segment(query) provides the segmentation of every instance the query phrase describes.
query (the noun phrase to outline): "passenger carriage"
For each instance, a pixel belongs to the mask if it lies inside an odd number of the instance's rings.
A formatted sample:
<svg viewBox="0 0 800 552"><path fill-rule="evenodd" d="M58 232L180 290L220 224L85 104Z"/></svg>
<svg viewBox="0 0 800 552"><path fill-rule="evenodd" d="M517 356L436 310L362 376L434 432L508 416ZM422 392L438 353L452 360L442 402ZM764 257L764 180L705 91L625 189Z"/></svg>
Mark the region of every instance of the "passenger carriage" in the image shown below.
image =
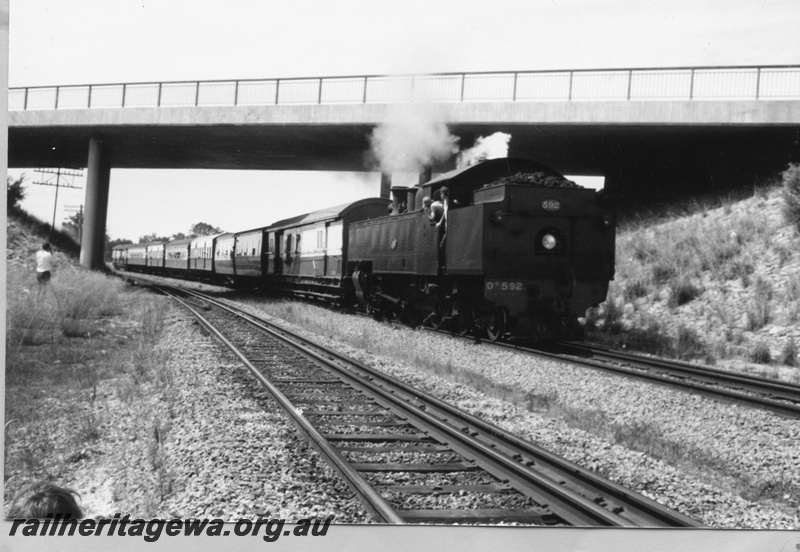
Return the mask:
<svg viewBox="0 0 800 552"><path fill-rule="evenodd" d="M188 274L189 270L189 249L192 239L181 239L167 242L164 247L164 266L165 270L177 275Z"/></svg>
<svg viewBox="0 0 800 552"><path fill-rule="evenodd" d="M157 273L163 271L164 267L164 260L165 242L152 242L147 244L146 245L146 256L147 260L146 264L148 271Z"/></svg>
<svg viewBox="0 0 800 552"><path fill-rule="evenodd" d="M221 234L215 234L213 235L201 236L191 239L189 249L189 270L198 276L207 278L213 275L214 271L214 239Z"/></svg>
<svg viewBox="0 0 800 552"><path fill-rule="evenodd" d="M217 236L214 242L213 252L214 266L214 272L218 279L223 279L228 278L232 279L235 274L234 257L235 233L225 233Z"/></svg>
<svg viewBox="0 0 800 552"><path fill-rule="evenodd" d="M112 264L115 269L119 269L121 270L126 268L128 263L128 249L131 244L123 244L121 245L115 245L112 249Z"/></svg>
<svg viewBox="0 0 800 552"><path fill-rule="evenodd" d="M386 215L389 199L369 198L354 202L294 217L277 222L265 229L264 271L270 288L314 298L339 299L343 293L342 283L345 276L345 262L348 245L348 232L351 223Z"/></svg>
<svg viewBox="0 0 800 552"><path fill-rule="evenodd" d="M136 270L141 271L147 268L147 244L134 244L127 247L127 268L130 270Z"/></svg>
<svg viewBox="0 0 800 552"><path fill-rule="evenodd" d="M234 254L233 263L234 267L235 281L257 286L261 283L265 271L266 253L264 249L265 242L264 238L265 228L263 227L235 233L233 246Z"/></svg>

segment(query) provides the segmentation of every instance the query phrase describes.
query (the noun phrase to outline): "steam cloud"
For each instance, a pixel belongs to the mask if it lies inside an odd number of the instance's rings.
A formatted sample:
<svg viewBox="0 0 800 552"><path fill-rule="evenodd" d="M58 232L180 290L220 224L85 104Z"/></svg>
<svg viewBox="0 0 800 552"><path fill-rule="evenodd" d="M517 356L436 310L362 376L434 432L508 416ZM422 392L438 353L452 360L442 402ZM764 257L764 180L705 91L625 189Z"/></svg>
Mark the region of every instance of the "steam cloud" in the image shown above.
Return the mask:
<svg viewBox="0 0 800 552"><path fill-rule="evenodd" d="M464 168L485 160L508 156L509 143L512 135L501 132L497 132L487 137L480 136L475 142L474 146L459 153L456 162L456 167L459 169Z"/></svg>
<svg viewBox="0 0 800 552"><path fill-rule="evenodd" d="M459 151L458 144L459 138L450 134L446 125L437 118L432 106L421 104L415 104L408 106L397 106L392 112L389 121L378 126L370 136L371 148L369 156L371 163L385 173L400 172L419 172L437 162L446 161Z"/></svg>
<svg viewBox="0 0 800 552"><path fill-rule="evenodd" d="M459 152L459 138L451 134L446 125L436 113L434 105L415 103L410 105L394 106L387 121L374 129L370 137L371 150L366 156L368 165L385 173L402 172L420 172L438 162L447 161L457 153L456 168L461 169L485 160L507 156L511 135L499 131L487 137L479 136L472 147Z"/></svg>

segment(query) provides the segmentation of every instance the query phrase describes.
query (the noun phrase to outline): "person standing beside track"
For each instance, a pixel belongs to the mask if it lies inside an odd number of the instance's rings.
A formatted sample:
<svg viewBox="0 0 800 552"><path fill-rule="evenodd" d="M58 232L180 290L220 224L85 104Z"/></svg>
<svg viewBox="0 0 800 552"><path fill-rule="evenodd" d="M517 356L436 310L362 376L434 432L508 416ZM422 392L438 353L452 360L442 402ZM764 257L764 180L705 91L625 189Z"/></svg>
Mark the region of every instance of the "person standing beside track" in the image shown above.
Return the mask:
<svg viewBox="0 0 800 552"><path fill-rule="evenodd" d="M55 270L56 262L54 257L51 252L51 243L45 242L36 254L36 258L37 266L36 271L37 281L41 287L47 284L51 278L52 274Z"/></svg>

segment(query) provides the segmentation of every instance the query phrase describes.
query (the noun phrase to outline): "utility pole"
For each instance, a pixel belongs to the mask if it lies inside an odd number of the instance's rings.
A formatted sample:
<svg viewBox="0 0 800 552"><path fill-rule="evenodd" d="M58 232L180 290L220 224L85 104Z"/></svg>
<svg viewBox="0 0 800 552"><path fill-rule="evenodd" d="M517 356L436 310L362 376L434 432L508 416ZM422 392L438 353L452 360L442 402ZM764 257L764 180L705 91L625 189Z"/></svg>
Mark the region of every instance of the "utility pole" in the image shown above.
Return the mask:
<svg viewBox="0 0 800 552"><path fill-rule="evenodd" d="M56 190L54 202L53 216L50 233L51 240L55 228L58 194L59 187L80 189L80 187L74 185L74 177L79 176L83 176L83 170L78 170L57 168L56 170L39 168L34 171L41 174L40 181L33 182L33 184L49 186L55 186ZM72 178L70 184L61 184L61 176L68 176ZM46 177L43 175L53 175Z"/></svg>

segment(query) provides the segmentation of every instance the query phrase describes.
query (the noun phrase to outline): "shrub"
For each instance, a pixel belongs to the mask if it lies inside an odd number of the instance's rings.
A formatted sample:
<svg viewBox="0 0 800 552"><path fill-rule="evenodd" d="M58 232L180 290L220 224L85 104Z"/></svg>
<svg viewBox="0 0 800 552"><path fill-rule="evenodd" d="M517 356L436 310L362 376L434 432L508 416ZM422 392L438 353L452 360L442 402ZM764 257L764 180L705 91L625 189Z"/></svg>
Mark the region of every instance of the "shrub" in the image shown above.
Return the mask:
<svg viewBox="0 0 800 552"><path fill-rule="evenodd" d="M787 279L785 291L786 298L788 301L795 302L800 301L800 275L794 274Z"/></svg>
<svg viewBox="0 0 800 552"><path fill-rule="evenodd" d="M643 329L633 328L622 334L621 339L618 344L613 345L618 347L621 346L628 349L652 354L659 356L669 356L673 354L674 347L671 339L668 335L667 330L656 320L651 320Z"/></svg>
<svg viewBox="0 0 800 552"><path fill-rule="evenodd" d="M783 192L782 194L784 202L782 210L786 223L794 226L797 231L800 232L800 163L791 163L786 170L782 172Z"/></svg>
<svg viewBox="0 0 800 552"><path fill-rule="evenodd" d="M627 301L631 301L648 295L649 291L647 285L642 279L637 279L626 285L623 295Z"/></svg>
<svg viewBox="0 0 800 552"><path fill-rule="evenodd" d="M94 319L98 317L112 315L120 311L119 298L125 284L121 281L90 271L69 266L58 271L51 286L58 303L63 329L80 327L85 325L75 321L85 321Z"/></svg>
<svg viewBox="0 0 800 552"><path fill-rule="evenodd" d="M678 274L677 268L672 264L668 264L668 262L664 260L659 260L652 268L652 276L655 283L661 285L665 284L668 282Z"/></svg>
<svg viewBox="0 0 800 552"><path fill-rule="evenodd" d="M670 294L668 304L671 307L681 306L691 301L699 296L703 290L691 282L689 278L682 277L670 286Z"/></svg>
<svg viewBox="0 0 800 552"><path fill-rule="evenodd" d="M706 344L702 341L698 334L694 329L680 325L675 343L675 357L679 359L686 360L694 358L700 358L704 357L710 360L711 354L709 349Z"/></svg>
<svg viewBox="0 0 800 552"><path fill-rule="evenodd" d="M797 366L797 354L798 356L796 345L794 339L790 338L783 348L781 353L780 362L785 365L794 367Z"/></svg>
<svg viewBox="0 0 800 552"><path fill-rule="evenodd" d="M747 311L748 329L754 331L763 327L771 320L771 302L773 293L771 284L759 276L755 284L754 294Z"/></svg>
<svg viewBox="0 0 800 552"><path fill-rule="evenodd" d="M742 286L747 288L750 284L750 275L755 272L755 265L748 259L738 258L724 264L722 269L718 273L723 280L730 280L741 279Z"/></svg>
<svg viewBox="0 0 800 552"><path fill-rule="evenodd" d="M755 346L750 355L750 361L761 364L768 364L772 361L771 352L768 345L763 342L758 342Z"/></svg>

